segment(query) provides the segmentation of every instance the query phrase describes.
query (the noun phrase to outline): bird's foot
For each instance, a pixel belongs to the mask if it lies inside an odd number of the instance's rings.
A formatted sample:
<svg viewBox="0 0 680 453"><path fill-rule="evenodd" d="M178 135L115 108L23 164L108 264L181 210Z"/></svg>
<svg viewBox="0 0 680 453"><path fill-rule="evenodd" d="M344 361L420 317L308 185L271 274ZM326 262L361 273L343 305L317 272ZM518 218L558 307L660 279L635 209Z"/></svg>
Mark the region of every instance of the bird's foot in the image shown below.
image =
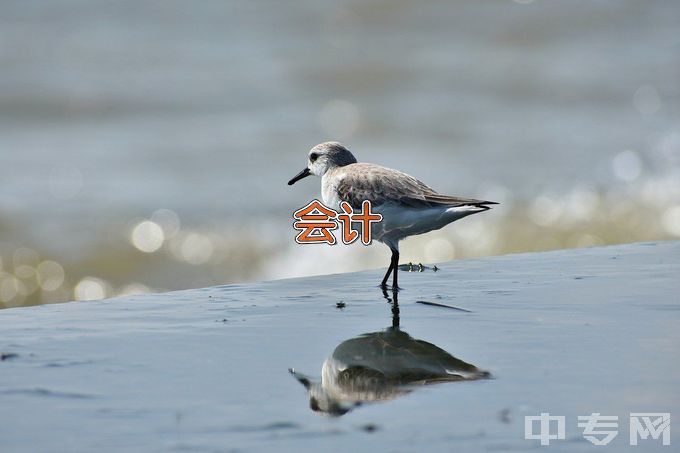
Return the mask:
<svg viewBox="0 0 680 453"><path fill-rule="evenodd" d="M432 271L436 272L441 269L435 265L432 267L430 267L421 263L414 263L410 262L406 264L399 265L398 269L402 271L409 272L423 272L428 270L432 270Z"/></svg>
<svg viewBox="0 0 680 453"><path fill-rule="evenodd" d="M398 291L402 290L402 288L398 286L389 285L385 284L381 284L377 286L384 291L385 291L389 289L393 291Z"/></svg>

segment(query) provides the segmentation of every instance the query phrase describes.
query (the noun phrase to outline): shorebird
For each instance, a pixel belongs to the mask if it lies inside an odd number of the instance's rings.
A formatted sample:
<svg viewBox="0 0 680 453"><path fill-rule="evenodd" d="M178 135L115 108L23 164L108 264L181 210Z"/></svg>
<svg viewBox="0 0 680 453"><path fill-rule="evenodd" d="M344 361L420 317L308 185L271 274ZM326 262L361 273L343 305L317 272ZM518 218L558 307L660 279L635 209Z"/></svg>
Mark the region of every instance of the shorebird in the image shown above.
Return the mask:
<svg viewBox="0 0 680 453"><path fill-rule="evenodd" d="M341 416L364 403L387 401L409 393L418 387L449 382L470 381L491 378L490 373L460 359L431 343L413 338L397 326L393 325L382 331L364 334L340 343L322 365L321 382L317 382L291 368L289 371L308 391L310 407L314 411L333 416ZM396 293L393 300L396 304Z"/></svg>
<svg viewBox="0 0 680 453"><path fill-rule="evenodd" d="M352 153L344 146L337 142L325 142L315 146L309 151L307 166L287 183L291 185L308 176L313 175L321 177L321 193L324 204L336 211L340 211L340 203L344 201L350 204L353 209L361 209L363 200L370 200L372 211L382 215L382 221L371 225L372 238L387 245L392 252L390 264L380 286L385 288L391 272L393 275L392 289L398 289L399 241L407 237L425 233L439 229L463 217L488 210L495 202L444 195L439 193L414 177L400 171L369 163L359 163Z"/></svg>

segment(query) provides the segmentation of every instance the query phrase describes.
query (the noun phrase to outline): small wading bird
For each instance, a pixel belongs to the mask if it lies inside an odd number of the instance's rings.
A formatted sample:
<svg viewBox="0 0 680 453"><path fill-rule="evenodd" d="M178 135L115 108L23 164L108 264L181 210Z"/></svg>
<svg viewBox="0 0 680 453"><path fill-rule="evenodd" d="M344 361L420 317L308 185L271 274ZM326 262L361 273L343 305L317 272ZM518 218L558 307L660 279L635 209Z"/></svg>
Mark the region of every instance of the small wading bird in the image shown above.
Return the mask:
<svg viewBox="0 0 680 453"><path fill-rule="evenodd" d="M386 401L409 393L419 387L449 382L470 381L490 378L491 374L457 358L433 344L412 337L397 327L391 327L383 331L365 334L342 342L323 363L320 382L314 382L309 377L289 368L289 372L308 390L310 407L313 411L335 416L341 416L364 403Z"/></svg>
<svg viewBox="0 0 680 453"><path fill-rule="evenodd" d="M310 408L316 412L333 416L340 416L365 403L385 401L407 394L419 387L447 382L468 381L491 378L491 374L459 359L442 349L431 343L413 338L404 331L400 330L400 319L397 292L393 291L391 299L383 289L383 296L392 306L392 325L383 331L365 334L342 342L323 363L320 382L315 382L290 367L289 371L308 391Z"/></svg>
<svg viewBox="0 0 680 453"><path fill-rule="evenodd" d="M354 209L361 209L363 200L371 201L372 211L382 215L382 221L371 225L372 238L387 245L392 253L389 267L381 283L381 287L385 288L391 272L393 275L393 288L398 290L399 241L407 237L439 229L452 222L472 214L488 210L495 202L441 195L419 180L400 171L369 163L359 163L351 152L341 144L336 142L326 142L315 146L309 152L307 166L287 183L290 185L310 175L321 176L321 191L324 205L339 211L341 202L345 201Z"/></svg>

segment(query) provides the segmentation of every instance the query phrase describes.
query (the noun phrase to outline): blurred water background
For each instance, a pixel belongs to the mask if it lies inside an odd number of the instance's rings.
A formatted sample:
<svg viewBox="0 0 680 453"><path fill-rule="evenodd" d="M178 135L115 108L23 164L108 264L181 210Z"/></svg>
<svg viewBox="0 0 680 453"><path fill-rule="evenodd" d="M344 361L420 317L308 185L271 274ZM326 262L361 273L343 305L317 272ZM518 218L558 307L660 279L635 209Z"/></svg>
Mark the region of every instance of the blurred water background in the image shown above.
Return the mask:
<svg viewBox="0 0 680 453"><path fill-rule="evenodd" d="M389 254L386 246L298 246L293 241L292 212L319 195L319 179L307 179L290 188L285 182L305 165L306 153L316 143L332 139L344 142L361 161L375 162L411 173L441 192L502 202L496 209L402 244L402 261L436 262L457 258L680 237L680 2L672 1L389 1L78 1L33 2L5 0L0 4L0 308L255 280L386 267Z"/></svg>

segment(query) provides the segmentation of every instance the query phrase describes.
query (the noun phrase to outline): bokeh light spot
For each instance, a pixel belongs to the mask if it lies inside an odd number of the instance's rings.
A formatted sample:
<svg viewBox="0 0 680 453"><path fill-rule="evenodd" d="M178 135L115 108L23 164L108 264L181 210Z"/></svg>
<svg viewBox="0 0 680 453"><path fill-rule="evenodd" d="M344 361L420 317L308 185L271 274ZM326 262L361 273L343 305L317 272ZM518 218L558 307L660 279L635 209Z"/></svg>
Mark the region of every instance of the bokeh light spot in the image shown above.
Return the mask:
<svg viewBox="0 0 680 453"><path fill-rule="evenodd" d="M173 210L163 208L154 212L150 218L151 221L159 225L163 231L165 239L173 238L180 230L181 223L178 215Z"/></svg>
<svg viewBox="0 0 680 453"><path fill-rule="evenodd" d="M135 295L144 294L152 292L151 288L147 286L140 283L130 283L126 285L118 292L118 296L128 296Z"/></svg>
<svg viewBox="0 0 680 453"><path fill-rule="evenodd" d="M612 168L615 175L618 179L628 182L633 181L639 177L642 167L641 161L637 153L629 149L618 154L612 161Z"/></svg>
<svg viewBox="0 0 680 453"><path fill-rule="evenodd" d="M27 291L24 284L17 278L11 275L7 275L0 283L0 301L11 306L16 306L20 305L24 298Z"/></svg>
<svg viewBox="0 0 680 453"><path fill-rule="evenodd" d="M135 248L146 253L151 253L157 251L162 246L165 239L164 231L159 224L149 220L145 220L136 225L133 230L131 236L131 241Z"/></svg>
<svg viewBox="0 0 680 453"><path fill-rule="evenodd" d="M25 264L24 264L17 266L14 270L14 274L18 277L22 279L30 279L34 277L35 275L36 270L32 266Z"/></svg>
<svg viewBox="0 0 680 453"><path fill-rule="evenodd" d="M208 261L212 256L214 248L212 243L209 238L198 233L189 233L185 238L181 246L181 252L183 259L191 264L196 265L202 264Z"/></svg>
<svg viewBox="0 0 680 453"><path fill-rule="evenodd" d="M40 260L40 256L36 251L26 247L19 247L14 251L13 256L13 264L14 268L24 265L36 266Z"/></svg>
<svg viewBox="0 0 680 453"><path fill-rule="evenodd" d="M663 227L669 234L680 237L680 205L676 205L669 208L664 212L661 222Z"/></svg>
<svg viewBox="0 0 680 453"><path fill-rule="evenodd" d="M532 204L529 213L530 218L536 225L543 226L548 226L554 223L559 219L562 212L562 203L547 196L539 196Z"/></svg>
<svg viewBox="0 0 680 453"><path fill-rule="evenodd" d="M76 300L97 300L105 298L107 295L107 285L105 281L94 277L85 277L74 287L74 296Z"/></svg>
<svg viewBox="0 0 680 453"><path fill-rule="evenodd" d="M65 275L64 269L59 263L49 260L41 262L37 268L38 281L41 288L45 291L54 291L61 287L64 281Z"/></svg>

